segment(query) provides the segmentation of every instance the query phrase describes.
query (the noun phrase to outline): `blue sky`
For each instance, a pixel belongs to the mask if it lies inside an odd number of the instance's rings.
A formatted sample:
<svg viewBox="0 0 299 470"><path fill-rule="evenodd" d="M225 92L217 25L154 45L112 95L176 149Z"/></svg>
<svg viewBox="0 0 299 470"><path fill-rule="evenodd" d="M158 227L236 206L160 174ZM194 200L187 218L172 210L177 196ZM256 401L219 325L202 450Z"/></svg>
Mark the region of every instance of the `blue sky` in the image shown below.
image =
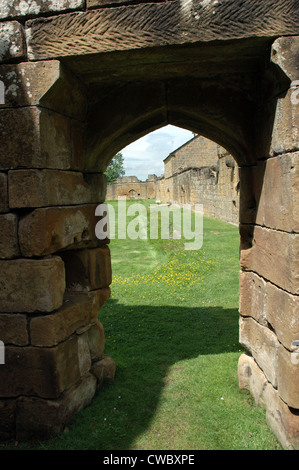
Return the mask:
<svg viewBox="0 0 299 470"><path fill-rule="evenodd" d="M168 125L153 132L125 147L121 152L124 157L124 165L126 173L126 176L137 176L140 180L145 180L149 174L155 174L159 176L164 173L164 169L163 160L173 151L195 136L191 132L174 126Z"/></svg>

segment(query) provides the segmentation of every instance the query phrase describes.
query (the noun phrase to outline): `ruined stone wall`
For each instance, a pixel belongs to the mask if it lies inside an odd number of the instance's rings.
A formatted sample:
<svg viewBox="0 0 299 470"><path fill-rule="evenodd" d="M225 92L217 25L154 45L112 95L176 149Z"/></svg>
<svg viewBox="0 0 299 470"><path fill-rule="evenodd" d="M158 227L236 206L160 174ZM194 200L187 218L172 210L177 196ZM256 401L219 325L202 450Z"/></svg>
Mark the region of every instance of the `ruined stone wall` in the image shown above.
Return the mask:
<svg viewBox="0 0 299 470"><path fill-rule="evenodd" d="M197 136L170 154L164 161L165 176L161 177L151 176L144 183L135 177L121 177L114 183L107 186L107 200L114 200L121 196L132 199L141 198L152 198L166 203L189 204L203 204L204 215L231 223L237 224L239 217L239 177L237 165L233 158L221 147L215 143L201 136Z"/></svg>
<svg viewBox="0 0 299 470"><path fill-rule="evenodd" d="M158 179L156 185L156 199L169 203L188 204L203 204L203 211L206 216L216 218L231 223L238 224L239 216L239 171L236 163L232 157L223 148L203 137L196 137L190 141L190 157L188 154L189 146L189 142L173 153L165 160L165 175L169 173L170 168L175 168L178 170L171 176ZM176 156L180 161L176 162ZM168 166L168 173L166 170L166 166ZM185 164L185 170L182 168Z"/></svg>
<svg viewBox="0 0 299 470"><path fill-rule="evenodd" d="M290 79L289 86L284 93L279 95L271 137L271 145L266 154L260 155L256 165L240 168L241 195L240 226L241 239L240 306L240 341L248 352L239 358L239 382L241 388L249 390L258 404L266 407L267 421L285 448L299 448L299 296L298 260L299 256L299 151L298 128L299 124L298 70L299 37L277 38L272 47L272 59L285 73ZM273 104L269 101L266 110Z"/></svg>
<svg viewBox="0 0 299 470"><path fill-rule="evenodd" d="M164 173L165 179L189 167L203 167L201 166L211 167L218 164L217 159L218 145L214 142L201 136L196 136L170 154L164 161Z"/></svg>
<svg viewBox="0 0 299 470"><path fill-rule="evenodd" d="M157 178L154 174L145 181L140 181L137 177L133 176L126 176L118 178L115 182L112 183L107 186L106 200L116 200L120 197L131 199L141 199L156 198L156 180Z"/></svg>
<svg viewBox="0 0 299 470"><path fill-rule="evenodd" d="M214 218L238 225L239 217L239 182L238 169L230 155L228 158L223 158L219 159L217 169L211 168L196 168L184 171L168 179L161 179L157 181L157 189L156 196L160 201L183 204L203 204L203 211L206 216Z"/></svg>
<svg viewBox="0 0 299 470"><path fill-rule="evenodd" d="M28 62L25 57L26 52L24 30L20 22L14 20L0 23L0 79L5 88L0 107L0 338L5 347L5 364L0 364L0 439L26 439L37 436L41 439L61 431L76 411L89 404L104 378L108 367L113 372L113 361L104 356L105 339L103 326L98 320L99 309L110 296L111 270L109 248L105 240L99 242L95 235L95 211L97 204L105 200L106 182L103 172L90 173L84 169L83 127L86 111L86 89L73 74L58 61ZM69 8L70 2L9 2L0 1L0 16L19 17L36 12L35 8L47 11L63 6Z"/></svg>

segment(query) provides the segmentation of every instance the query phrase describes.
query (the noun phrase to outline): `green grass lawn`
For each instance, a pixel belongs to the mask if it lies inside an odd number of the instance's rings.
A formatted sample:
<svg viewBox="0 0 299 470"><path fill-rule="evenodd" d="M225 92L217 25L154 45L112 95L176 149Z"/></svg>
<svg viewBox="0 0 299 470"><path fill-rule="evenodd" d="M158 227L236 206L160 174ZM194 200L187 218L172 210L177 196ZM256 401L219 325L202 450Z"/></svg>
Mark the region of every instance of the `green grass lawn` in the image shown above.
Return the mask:
<svg viewBox="0 0 299 470"><path fill-rule="evenodd" d="M257 449L272 450L281 448L272 432L266 424L265 411L256 407L250 395L238 389L237 364L243 348L238 344L238 302L239 236L237 227L205 217L203 247L198 251L183 250L183 240L112 240L110 244L113 271L112 296L99 313L99 319L104 324L106 339L105 354L113 357L117 368L114 382L103 386L89 407L76 415L67 432L49 441L36 444L35 448L58 449L137 450L230 450ZM147 207L152 201L144 201Z"/></svg>

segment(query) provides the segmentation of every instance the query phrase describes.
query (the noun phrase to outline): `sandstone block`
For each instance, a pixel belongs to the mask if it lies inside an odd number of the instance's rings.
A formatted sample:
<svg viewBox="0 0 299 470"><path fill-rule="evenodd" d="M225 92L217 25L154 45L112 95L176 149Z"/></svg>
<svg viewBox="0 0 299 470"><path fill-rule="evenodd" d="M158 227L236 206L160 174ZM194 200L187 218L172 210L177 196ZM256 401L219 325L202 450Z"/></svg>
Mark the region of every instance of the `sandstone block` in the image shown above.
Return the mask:
<svg viewBox="0 0 299 470"><path fill-rule="evenodd" d="M71 126L70 119L60 114L46 110L41 110L39 118L40 150L43 168L66 169L72 169L72 155L71 132Z"/></svg>
<svg viewBox="0 0 299 470"><path fill-rule="evenodd" d="M264 396L265 402L267 403L266 414L266 418L269 425L272 429L280 443L285 449L294 450L299 450L299 418L298 411L290 409L286 404L279 396L278 392L269 383L265 389Z"/></svg>
<svg viewBox="0 0 299 470"><path fill-rule="evenodd" d="M111 291L110 287L107 287L103 288L90 292L91 295L94 295L94 307L97 311L99 313L100 308L103 306L110 296L111 295Z"/></svg>
<svg viewBox="0 0 299 470"><path fill-rule="evenodd" d="M130 15L127 6L116 8L93 10L78 14L74 13L51 17L46 22L41 19L27 21L29 58L35 60L47 58L79 55L91 53L144 48L188 43L245 38L252 37L275 37L286 34L290 35L298 32L297 25L298 13L292 0L285 0L283 5L271 3L271 18L269 18L269 6L255 0L236 9L232 0L217 4L210 3L205 5L199 0L194 0L193 5L194 11L201 15L199 29L197 16L190 14L188 8L183 8L178 2L148 3L130 6ZM230 17L231 27L227 27L227 17ZM59 34L59 41L52 41ZM161 31L167 31L167 35L162 35ZM115 31L119 33L116 42ZM264 21L266 15L268 22Z"/></svg>
<svg viewBox="0 0 299 470"><path fill-rule="evenodd" d="M53 61L24 62L17 64L6 64L0 66L0 80L4 83L5 89L5 104L0 107L14 108L22 106L39 105L50 110L58 112L66 116L84 121L86 111L86 100L84 87L72 73L62 65L60 61L52 60Z"/></svg>
<svg viewBox="0 0 299 470"><path fill-rule="evenodd" d="M103 305L110 295L110 289L103 289L99 292L79 294L69 294L65 297L63 305L60 309L55 312L48 315L36 316L31 319L30 324L30 332L31 344L35 346L53 346L65 340L79 329L95 322L98 315L99 308Z"/></svg>
<svg viewBox="0 0 299 470"><path fill-rule="evenodd" d="M265 376L252 357L246 354L242 354L239 359L238 364L238 373L239 385L240 389L248 390L254 398L256 404L260 406L264 405L263 397L263 393L268 382L265 377Z"/></svg>
<svg viewBox="0 0 299 470"><path fill-rule="evenodd" d="M278 352L277 374L278 376L278 392L283 401L287 403L288 406L292 408L299 409L299 348L297 348L297 351L290 352L281 345L280 346Z"/></svg>
<svg viewBox="0 0 299 470"><path fill-rule="evenodd" d="M64 265L60 257L56 257L42 259L27 259L5 260L0 261L0 283L1 287L0 296L0 311L4 313L15 312L34 312L38 311L45 312L50 312L58 308L62 305L65 288L65 276Z"/></svg>
<svg viewBox="0 0 299 470"><path fill-rule="evenodd" d="M8 400L0 400L0 440L7 440L15 438L15 420L16 404L16 400Z"/></svg>
<svg viewBox="0 0 299 470"><path fill-rule="evenodd" d="M16 425L16 438L21 441L32 439L47 439L61 432L65 426L70 422L74 414L89 405L96 392L96 378L91 374L87 374L83 377L68 390L63 393L62 396L55 400L50 400L33 397L20 397L17 402Z"/></svg>
<svg viewBox="0 0 299 470"><path fill-rule="evenodd" d="M103 381L110 381L110 382L114 380L116 368L115 362L113 360L110 356L105 356L99 361L95 362L92 366L91 372L95 375L100 386Z"/></svg>
<svg viewBox="0 0 299 470"><path fill-rule="evenodd" d="M4 173L0 173L0 213L9 211L8 210L8 194L7 179L7 175Z"/></svg>
<svg viewBox="0 0 299 470"><path fill-rule="evenodd" d="M72 118L71 124L72 146L72 169L82 170L82 171L86 170L87 171L92 169L88 167L87 161L85 150L85 140L86 124ZM97 171L101 171L99 168L99 162L96 168Z"/></svg>
<svg viewBox="0 0 299 470"><path fill-rule="evenodd" d="M270 283L267 283L265 301L265 312L267 320L271 325L276 333L279 340L289 351L293 351L297 348L293 344L294 342L299 340L299 306L298 297L278 288L274 285Z"/></svg>
<svg viewBox="0 0 299 470"><path fill-rule="evenodd" d="M299 43L299 36L291 36L289 37L280 37L274 41L272 45L271 58L272 62L278 65L289 78L293 81L298 79L298 65Z"/></svg>
<svg viewBox="0 0 299 470"><path fill-rule="evenodd" d="M79 380L80 376L78 357L78 343L77 336L75 336L53 348L23 347L7 346L5 350L5 364L1 368L1 374L0 393L2 397L16 397L20 395L29 396L38 396L42 398L58 398L64 390L68 389Z"/></svg>
<svg viewBox="0 0 299 470"><path fill-rule="evenodd" d="M95 362L92 365L91 369L91 373L93 373L97 381L98 386L99 388L102 384L104 380L104 375L105 371L103 363L102 360Z"/></svg>
<svg viewBox="0 0 299 470"><path fill-rule="evenodd" d="M61 254L65 264L66 274L66 285L68 290L83 291L87 291L99 289L109 286L112 281L112 277L110 251L108 246L104 246L104 247L91 249L68 251Z"/></svg>
<svg viewBox="0 0 299 470"><path fill-rule="evenodd" d="M11 108L19 106L38 105L42 97L43 97L59 78L59 61L53 61L41 62L43 61L35 63L24 62L17 64L12 64L0 65L0 80L5 84L5 103L0 107L3 108L7 107Z"/></svg>
<svg viewBox="0 0 299 470"><path fill-rule="evenodd" d="M70 10L83 8L84 4L84 0L59 0L54 2L51 0L38 0L34 1L28 0L24 1L20 0L13 0L9 2L6 0L0 0L0 18L3 19L18 17L31 16L37 16L40 14L54 12L58 12L66 10Z"/></svg>
<svg viewBox="0 0 299 470"><path fill-rule="evenodd" d="M27 397L23 396L17 399L17 412L15 415L15 428L16 438L20 441L32 441L36 439L48 439L62 432L64 427L64 423L61 417L61 409L58 400L50 400L33 397Z"/></svg>
<svg viewBox="0 0 299 470"><path fill-rule="evenodd" d="M299 185L299 153L296 152L269 159L265 162L258 162L256 166L240 168L240 184L242 189L240 200L240 223L255 223L266 226L270 228L291 232L299 232L299 193L298 189ZM289 188L287 192L284 188Z"/></svg>
<svg viewBox="0 0 299 470"><path fill-rule="evenodd" d="M15 21L10 21L12 22L0 23L0 44L1 42L0 51L0 63L8 61L14 59L21 59L25 56L24 35L23 30L21 24Z"/></svg>
<svg viewBox="0 0 299 470"><path fill-rule="evenodd" d="M2 169L27 168L41 168L68 169L72 167L72 152L70 124L69 118L57 113L44 109L40 109L36 107L27 107L1 110L0 115L1 142L0 157L0 166ZM14 136L13 140L10 136Z"/></svg>
<svg viewBox="0 0 299 470"><path fill-rule="evenodd" d="M275 117L273 126L272 139L270 153L272 155L284 153L299 150L299 140L297 131L299 126L299 81L298 79L294 82L292 82L291 87L284 98L278 98Z"/></svg>
<svg viewBox="0 0 299 470"><path fill-rule="evenodd" d="M267 326L267 321L265 308L266 298L265 294L266 292L266 282L261 278L254 273L250 272L240 271L239 278L239 289L240 295L239 308L241 316L248 316L253 318L263 326Z"/></svg>
<svg viewBox="0 0 299 470"><path fill-rule="evenodd" d="M19 314L8 314L0 313L0 337L1 341L3 341L5 345L7 344L19 346L26 346L29 342L27 328L27 319L25 315Z"/></svg>
<svg viewBox="0 0 299 470"><path fill-rule="evenodd" d="M8 213L0 215L0 235L1 233L0 242L0 259L8 259L17 257L20 253L18 241L18 219L16 214Z"/></svg>
<svg viewBox="0 0 299 470"><path fill-rule="evenodd" d="M78 335L78 356L79 366L80 376L82 376L88 372L90 372L89 371L91 367L91 358L89 348L87 332Z"/></svg>
<svg viewBox="0 0 299 470"><path fill-rule="evenodd" d="M30 326L30 332L31 344L35 346L53 346L65 340L75 332L81 331L89 328L91 323L96 321L101 306L106 302L110 295L110 288L105 288L97 291L81 294L76 293L65 296L65 300L63 306L58 311L48 315L37 316L31 319Z"/></svg>
<svg viewBox="0 0 299 470"><path fill-rule="evenodd" d="M240 317L240 323L239 338L240 342L251 354L269 382L271 382L273 386L277 387L277 366L279 343L275 334L266 327L261 325L251 318L244 318Z"/></svg>
<svg viewBox="0 0 299 470"><path fill-rule="evenodd" d="M51 170L13 170L9 172L9 204L11 208L21 208L30 207L34 208L50 206L72 205L88 203L99 203L105 201L106 185L106 177L103 173L89 174L85 175L79 172Z"/></svg>
<svg viewBox="0 0 299 470"><path fill-rule="evenodd" d="M96 321L96 323L90 327L87 333L89 346L90 354L92 361L94 361L102 359L105 343L104 329L102 324L98 321Z"/></svg>
<svg viewBox="0 0 299 470"><path fill-rule="evenodd" d="M32 155L38 154L38 143L36 131L35 115L38 111L34 108L26 108L22 109L18 109L0 110L1 149L0 152L0 165L1 169L6 169L16 167L21 167L24 163L24 155L25 157L25 162L29 154L29 166L31 163ZM10 138L13 134L15 138ZM14 155L13 160L12 155Z"/></svg>
<svg viewBox="0 0 299 470"><path fill-rule="evenodd" d="M95 213L97 205L89 204L88 205L41 208L35 210L21 218L19 225L19 238L20 248L22 255L27 257L47 255L64 249L83 248L86 246L96 246L99 242L96 237L95 233L96 219Z"/></svg>
<svg viewBox="0 0 299 470"><path fill-rule="evenodd" d="M87 95L85 87L72 72L59 61L51 61L51 64L55 65L57 75L58 75L57 79L49 91L40 100L41 105L50 109L61 113L78 120L84 122L86 118L87 108Z"/></svg>
<svg viewBox="0 0 299 470"><path fill-rule="evenodd" d="M271 58L274 63L278 65L290 80L290 88L284 97L278 99L276 113L273 128L271 150L272 154L282 153L288 151L299 150L298 128L299 122L299 87L298 66L299 40L298 36L289 37L281 37L275 40L272 46Z"/></svg>
<svg viewBox="0 0 299 470"><path fill-rule="evenodd" d="M299 250L299 234L285 232L273 230L258 226L244 225L240 226L241 242L241 251L240 262L241 266L244 270L253 271L278 286L293 294L299 294L299 288L298 266Z"/></svg>
<svg viewBox="0 0 299 470"><path fill-rule="evenodd" d="M240 312L243 317L251 317L264 326L270 324L277 336L279 341L290 351L295 351L296 347L292 344L296 341L299 341L299 306L297 296L289 293L266 281L255 273L252 272L240 271Z"/></svg>
<svg viewBox="0 0 299 470"><path fill-rule="evenodd" d="M287 154L274 158L268 159L265 165L263 184L258 207L256 223L270 227L290 232L298 232L299 230L299 152Z"/></svg>
<svg viewBox="0 0 299 470"><path fill-rule="evenodd" d="M104 356L102 360L100 361L102 364L104 368L104 376L103 376L105 381L113 381L115 376L116 368L116 366L114 360L109 356Z"/></svg>

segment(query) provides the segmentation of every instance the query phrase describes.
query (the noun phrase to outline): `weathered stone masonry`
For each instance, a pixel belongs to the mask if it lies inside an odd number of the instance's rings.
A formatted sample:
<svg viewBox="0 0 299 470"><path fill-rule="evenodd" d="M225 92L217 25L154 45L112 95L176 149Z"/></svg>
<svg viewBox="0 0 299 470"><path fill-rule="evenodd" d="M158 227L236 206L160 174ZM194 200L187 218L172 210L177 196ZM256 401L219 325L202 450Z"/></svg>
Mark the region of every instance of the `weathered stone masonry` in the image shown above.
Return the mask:
<svg viewBox="0 0 299 470"><path fill-rule="evenodd" d="M82 131L86 110L84 86L57 61L29 63L25 62L1 66L1 78L5 84L5 102L0 111L1 146L0 151L1 170L0 259L0 323L1 339L5 344L5 362L0 371L1 418L0 433L2 439L44 437L60 432L76 411L89 404L97 389L105 378L113 379L114 369L113 361L104 355L105 340L103 326L98 320L98 311L110 294L111 272L109 248L95 238L95 209L105 198L106 182L103 173L89 173L84 170ZM51 89L49 101L44 97Z"/></svg>
<svg viewBox="0 0 299 470"><path fill-rule="evenodd" d="M204 215L222 220L234 224L238 224L239 218L239 174L237 166L232 156L224 149L215 143L201 136L196 136L175 150L164 159L164 174L159 177L155 175L149 175L146 181L140 181L136 176L125 176L108 185L106 196L107 200L115 200L119 197L124 197L132 199L141 198L155 199L168 204L203 204Z"/></svg>
<svg viewBox="0 0 299 470"><path fill-rule="evenodd" d="M120 196L121 198L136 199L152 199L156 198L156 189L157 175L149 175L145 182L140 180L135 176L126 176L118 178L115 182L112 183L107 186L106 199L109 200L117 200Z"/></svg>
<svg viewBox="0 0 299 470"><path fill-rule="evenodd" d="M198 160L198 165L177 171L172 177L159 179L157 187L157 191L158 198L168 203L190 204L194 206L196 204L202 204L204 215L234 224L238 224L239 218L239 179L237 166L231 155L220 147L215 145L216 149L216 157L213 165L207 166L207 162Z"/></svg>
<svg viewBox="0 0 299 470"><path fill-rule="evenodd" d="M97 320L98 310L108 297L111 278L109 247L95 239L93 210L105 197L104 171L113 156L132 141L168 123L186 128L215 141L234 156L240 171L240 233L241 237L240 308L240 340L248 351L239 361L239 382L241 387L249 389L257 403L266 406L267 420L284 447L299 448L298 251L298 193L299 155L298 132L298 4L295 0L240 1L236 0L179 2L175 0L155 3L123 1L110 4L104 0L10 1L0 0L0 78L5 88L5 103L0 106L0 225L1 229L0 294L0 338L5 344L5 364L0 366L0 438L45 437L61 431L75 411L89 403L104 377L113 377L114 363L104 355L104 328Z"/></svg>

